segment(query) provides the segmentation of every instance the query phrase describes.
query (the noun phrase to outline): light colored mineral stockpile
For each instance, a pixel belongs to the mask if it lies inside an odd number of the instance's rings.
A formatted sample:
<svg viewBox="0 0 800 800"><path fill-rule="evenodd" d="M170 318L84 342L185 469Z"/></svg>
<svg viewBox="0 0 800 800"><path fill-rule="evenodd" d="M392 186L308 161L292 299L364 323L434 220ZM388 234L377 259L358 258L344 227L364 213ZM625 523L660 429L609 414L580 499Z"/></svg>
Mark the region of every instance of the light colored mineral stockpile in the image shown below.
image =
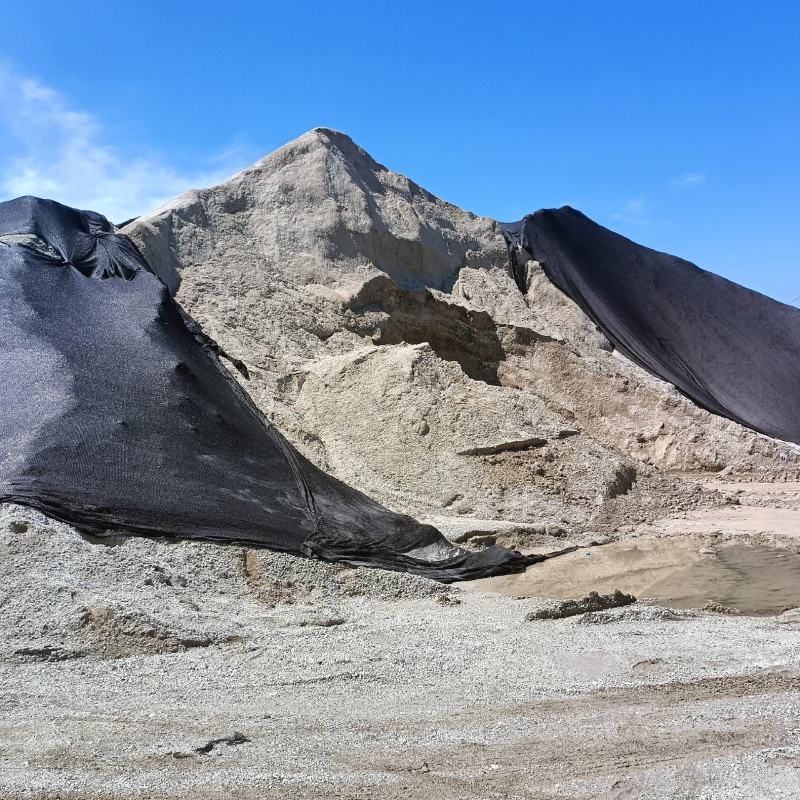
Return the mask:
<svg viewBox="0 0 800 800"><path fill-rule="evenodd" d="M458 209L380 165L342 133L316 128L219 186L186 194L124 228L162 277L178 289L178 299L209 335L251 368L246 387L255 401L303 453L325 469L397 509L430 519L447 531L500 524L608 528L666 504L692 502L662 471L714 471L779 478L798 475L800 451L707 413L618 354L573 303L552 286L536 262L526 263L527 294L522 295L511 276L507 249L496 222Z"/></svg>

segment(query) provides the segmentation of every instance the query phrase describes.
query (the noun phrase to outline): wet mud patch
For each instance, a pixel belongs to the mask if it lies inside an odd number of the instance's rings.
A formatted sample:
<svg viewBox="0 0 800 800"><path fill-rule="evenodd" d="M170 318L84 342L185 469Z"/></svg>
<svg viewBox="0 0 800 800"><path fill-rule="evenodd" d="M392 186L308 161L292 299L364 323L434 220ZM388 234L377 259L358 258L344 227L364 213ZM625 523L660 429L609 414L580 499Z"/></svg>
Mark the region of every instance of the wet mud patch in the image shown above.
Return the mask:
<svg viewBox="0 0 800 800"><path fill-rule="evenodd" d="M696 539L681 540L669 537L616 542L601 547L587 548L531 567L523 573L471 582L464 585L472 589L521 596L550 597L558 599L574 598L593 592L612 592L618 589L655 603L676 608L723 609L750 615L775 615L791 607L800 607L800 554L779 548L739 543L712 545Z"/></svg>

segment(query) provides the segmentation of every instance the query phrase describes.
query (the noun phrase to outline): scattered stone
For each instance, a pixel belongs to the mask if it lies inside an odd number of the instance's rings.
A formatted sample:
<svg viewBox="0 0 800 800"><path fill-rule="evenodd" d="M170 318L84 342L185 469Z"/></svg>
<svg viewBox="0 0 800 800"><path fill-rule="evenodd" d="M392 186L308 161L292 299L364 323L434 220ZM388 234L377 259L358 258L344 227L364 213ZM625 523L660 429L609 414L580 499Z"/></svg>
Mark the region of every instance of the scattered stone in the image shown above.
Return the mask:
<svg viewBox="0 0 800 800"><path fill-rule="evenodd" d="M479 446L475 446L456 451L456 455L467 456L477 456L497 454L503 452L511 452L524 450L541 447L547 444L547 439L536 436L496 442Z"/></svg>
<svg viewBox="0 0 800 800"><path fill-rule="evenodd" d="M208 647L212 645L213 641L209 636L198 636L196 637L178 637L177 641L179 645L187 649Z"/></svg>
<svg viewBox="0 0 800 800"><path fill-rule="evenodd" d="M702 610L720 614L733 615L741 615L741 610L733 607L726 606L716 601L710 600L704 605Z"/></svg>
<svg viewBox="0 0 800 800"><path fill-rule="evenodd" d="M648 622L676 621L695 616L695 612L677 612L668 608L653 606L637 606L625 608L611 609L605 611L591 612L584 614L577 623L582 624L604 624L624 622Z"/></svg>
<svg viewBox="0 0 800 800"><path fill-rule="evenodd" d="M462 600L455 596L451 594L442 594L437 597L435 601L438 604L444 606L454 606L462 604Z"/></svg>
<svg viewBox="0 0 800 800"><path fill-rule="evenodd" d="M210 740L204 745L195 749L198 754L206 754L212 751L217 745L224 744L227 746L237 746L251 741L251 739L240 732L235 731L231 736Z"/></svg>
<svg viewBox="0 0 800 800"><path fill-rule="evenodd" d="M602 610L629 605L636 602L635 596L616 590L613 594L601 595L596 592L592 592L580 599L573 599L567 600L551 608L530 612L526 617L527 621L550 619L559 619Z"/></svg>
<svg viewBox="0 0 800 800"><path fill-rule="evenodd" d="M800 630L800 608L791 608L782 612L777 618L778 624L785 626L791 629L796 629Z"/></svg>
<svg viewBox="0 0 800 800"><path fill-rule="evenodd" d="M208 754L216 747L222 744L229 746L237 746L243 744L248 743L252 740L240 732L234 731L232 735L210 740L206 744L194 749L195 753L202 755Z"/></svg>
<svg viewBox="0 0 800 800"><path fill-rule="evenodd" d="M340 617L331 617L324 616L320 617L314 617L301 620L296 624L301 627L307 626L316 627L332 627L344 624L346 620Z"/></svg>
<svg viewBox="0 0 800 800"><path fill-rule="evenodd" d="M644 659L636 663L632 666L632 670L636 672L650 672L654 670L652 669L664 663L664 660L660 658Z"/></svg>
<svg viewBox="0 0 800 800"><path fill-rule="evenodd" d="M52 645L45 645L40 647L25 647L14 650L14 655L19 657L23 660L45 662L56 662L82 658L85 654L84 652Z"/></svg>
<svg viewBox="0 0 800 800"><path fill-rule="evenodd" d="M607 481L603 497L607 500L615 498L628 493L632 488L636 481L637 475L636 469L630 464L622 464L615 469L612 475Z"/></svg>
<svg viewBox="0 0 800 800"><path fill-rule="evenodd" d="M472 514L475 510L474 505L466 499L463 499L454 506L454 510L459 514L465 515L468 514Z"/></svg>

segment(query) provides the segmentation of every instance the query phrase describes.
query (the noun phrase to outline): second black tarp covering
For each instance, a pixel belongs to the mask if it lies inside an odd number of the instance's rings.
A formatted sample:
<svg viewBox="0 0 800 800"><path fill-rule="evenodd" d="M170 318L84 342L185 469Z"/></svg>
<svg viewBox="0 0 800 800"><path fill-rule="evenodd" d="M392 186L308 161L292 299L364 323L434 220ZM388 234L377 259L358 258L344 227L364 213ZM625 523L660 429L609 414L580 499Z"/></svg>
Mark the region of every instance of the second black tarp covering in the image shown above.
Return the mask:
<svg viewBox="0 0 800 800"><path fill-rule="evenodd" d="M690 262L639 245L599 225L571 207L537 211L518 222L502 225L509 244L521 246L540 263L550 280L585 312L618 350L655 375L672 384L702 407L770 436L800 444L800 311L698 268Z"/></svg>
<svg viewBox="0 0 800 800"><path fill-rule="evenodd" d="M103 217L34 198L0 203L0 502L24 503L91 534L126 533L237 541L323 558L410 571L446 582L521 569L533 559L497 546L475 554L452 546L436 529L389 510L316 468L299 454L261 414L219 361L220 351L184 314L130 240L117 234Z"/></svg>

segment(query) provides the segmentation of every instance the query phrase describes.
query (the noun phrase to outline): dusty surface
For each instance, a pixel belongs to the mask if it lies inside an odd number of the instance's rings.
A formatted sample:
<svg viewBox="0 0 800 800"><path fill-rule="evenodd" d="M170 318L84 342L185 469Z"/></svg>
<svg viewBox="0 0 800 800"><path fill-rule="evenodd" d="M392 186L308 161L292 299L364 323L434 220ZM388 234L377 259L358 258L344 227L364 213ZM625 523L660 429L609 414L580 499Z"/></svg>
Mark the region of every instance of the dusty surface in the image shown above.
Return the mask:
<svg viewBox="0 0 800 800"><path fill-rule="evenodd" d="M198 543L127 539L112 546L90 542L71 529L25 509L5 506L0 513L0 544L7 581L2 588L0 671L0 797L66 799L329 797L352 798L791 798L800 788L800 612L758 618L637 605L553 621L525 621L526 614L548 601L477 593L377 570L350 569L263 551Z"/></svg>

